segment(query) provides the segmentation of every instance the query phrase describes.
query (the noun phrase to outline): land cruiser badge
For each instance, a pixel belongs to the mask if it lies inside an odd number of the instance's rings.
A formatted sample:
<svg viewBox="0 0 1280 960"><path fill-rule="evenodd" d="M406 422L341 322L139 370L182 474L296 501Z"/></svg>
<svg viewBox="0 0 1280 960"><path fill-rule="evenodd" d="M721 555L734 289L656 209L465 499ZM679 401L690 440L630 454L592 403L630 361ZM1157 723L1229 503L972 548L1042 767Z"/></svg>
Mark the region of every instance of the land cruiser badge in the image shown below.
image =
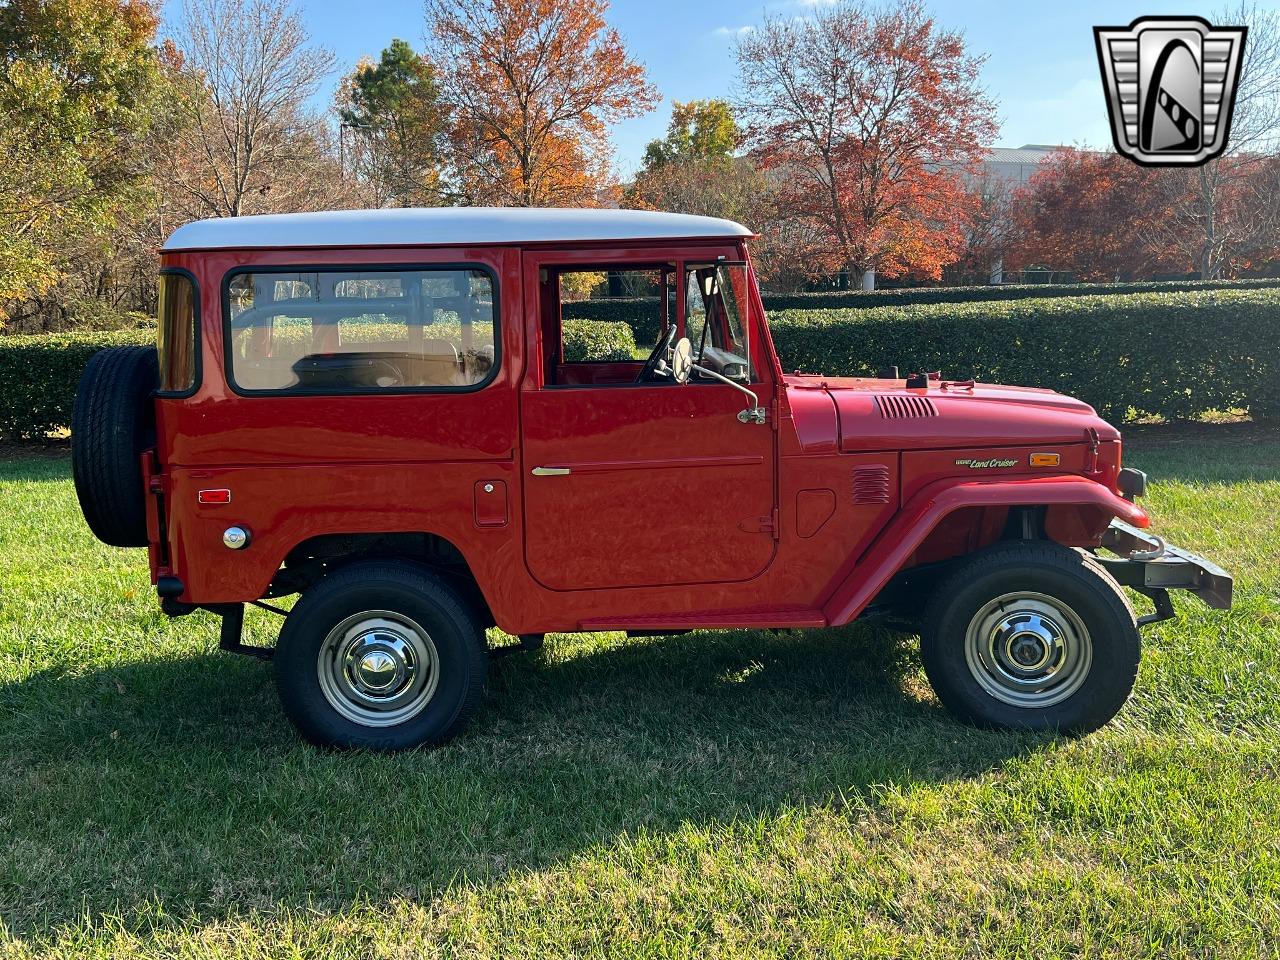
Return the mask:
<svg viewBox="0 0 1280 960"><path fill-rule="evenodd" d="M994 459L980 460L969 458L955 460L955 465L977 470L978 469L1010 468L1015 466L1020 462L1016 459Z"/></svg>

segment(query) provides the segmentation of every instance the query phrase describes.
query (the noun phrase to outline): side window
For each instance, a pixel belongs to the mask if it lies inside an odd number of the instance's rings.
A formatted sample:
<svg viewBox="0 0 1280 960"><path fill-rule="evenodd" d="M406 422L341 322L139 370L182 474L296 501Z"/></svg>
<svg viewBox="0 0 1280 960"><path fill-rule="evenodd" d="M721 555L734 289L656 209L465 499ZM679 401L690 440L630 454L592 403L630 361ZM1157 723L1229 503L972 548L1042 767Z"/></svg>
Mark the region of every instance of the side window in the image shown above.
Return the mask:
<svg viewBox="0 0 1280 960"><path fill-rule="evenodd" d="M412 270L335 270L233 274L226 284L229 365L232 384L245 391L320 393L471 389L492 379L496 362L497 320L494 284L489 274L479 269L451 268Z"/></svg>
<svg viewBox="0 0 1280 960"><path fill-rule="evenodd" d="M691 342L694 363L732 379L746 381L754 379L743 317L749 294L748 275L744 264L719 263L705 266L687 266L685 273L686 294L685 335ZM693 380L699 380L698 372L695 368Z"/></svg>
<svg viewBox="0 0 1280 960"><path fill-rule="evenodd" d="M159 324L157 346L160 376L160 392L180 394L189 392L196 387L198 338L197 296L195 285L188 274L172 272L160 274L158 317Z"/></svg>
<svg viewBox="0 0 1280 960"><path fill-rule="evenodd" d="M674 267L668 263L653 266L545 268L541 274L541 321L546 380L547 385L621 385L634 383L648 360L674 329Z"/></svg>

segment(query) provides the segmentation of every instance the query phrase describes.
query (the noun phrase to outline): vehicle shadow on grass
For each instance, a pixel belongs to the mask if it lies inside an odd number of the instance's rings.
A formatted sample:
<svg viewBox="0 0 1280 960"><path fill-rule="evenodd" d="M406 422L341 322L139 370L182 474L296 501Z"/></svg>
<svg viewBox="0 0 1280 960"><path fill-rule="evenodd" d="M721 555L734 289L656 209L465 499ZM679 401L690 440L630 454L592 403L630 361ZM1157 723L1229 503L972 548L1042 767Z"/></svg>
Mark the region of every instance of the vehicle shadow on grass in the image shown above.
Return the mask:
<svg viewBox="0 0 1280 960"><path fill-rule="evenodd" d="M1280 480L1280 421L1272 421L1229 423L1183 423L1122 425L1125 464L1146 470L1154 483L1169 481L1236 484Z"/></svg>
<svg viewBox="0 0 1280 960"><path fill-rule="evenodd" d="M461 738L442 750L387 756L322 752L301 744L281 714L265 664L215 653L137 661L83 674L45 672L0 688L4 748L0 755L0 912L18 936L47 934L63 923L119 916L125 924L200 922L283 908L331 910L398 897L428 903L453 882L495 883L514 872L546 867L631 837L769 819L792 807L873 799L876 785L929 783L978 776L1016 756L1051 745L1052 737L981 732L954 723L925 693L911 642L888 631L861 626L808 633L715 632L644 640L552 638L542 653L504 658L492 666L485 708Z"/></svg>

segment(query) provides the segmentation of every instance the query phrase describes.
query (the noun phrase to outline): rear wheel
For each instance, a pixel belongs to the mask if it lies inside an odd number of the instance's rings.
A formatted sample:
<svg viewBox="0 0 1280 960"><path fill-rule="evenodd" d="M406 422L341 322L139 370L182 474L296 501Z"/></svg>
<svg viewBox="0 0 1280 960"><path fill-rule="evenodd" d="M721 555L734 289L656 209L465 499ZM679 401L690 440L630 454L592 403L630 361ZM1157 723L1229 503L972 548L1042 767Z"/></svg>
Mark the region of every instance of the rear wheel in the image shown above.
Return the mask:
<svg viewBox="0 0 1280 960"><path fill-rule="evenodd" d="M1087 555L1051 543L1022 541L998 546L965 562L938 586L926 609L921 648L925 670L940 700L961 719L984 726L1084 733L1103 725L1117 713L1131 692L1139 662L1140 640L1132 608L1116 583Z"/></svg>
<svg viewBox="0 0 1280 960"><path fill-rule="evenodd" d="M422 568L406 564L370 562L356 564L325 577L300 598L285 622L274 659L276 682L286 712L306 738L317 745L384 750L441 745L459 732L480 704L487 658L483 634L466 605L441 580Z"/></svg>

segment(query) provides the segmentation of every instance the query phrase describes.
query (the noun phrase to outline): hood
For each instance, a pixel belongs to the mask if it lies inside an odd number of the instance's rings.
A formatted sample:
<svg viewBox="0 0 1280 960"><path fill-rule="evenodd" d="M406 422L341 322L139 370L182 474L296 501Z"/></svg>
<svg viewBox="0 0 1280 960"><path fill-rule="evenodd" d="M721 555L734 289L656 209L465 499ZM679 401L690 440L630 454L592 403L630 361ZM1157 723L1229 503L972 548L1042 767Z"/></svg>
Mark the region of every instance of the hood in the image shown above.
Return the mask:
<svg viewBox="0 0 1280 960"><path fill-rule="evenodd" d="M788 393L812 396L811 391L821 391L834 404L841 451L989 446L1020 446L1028 444L1086 442L1096 430L1099 441L1119 440L1119 432L1096 415L1090 405L1051 390L991 384L931 381L927 388L907 388L903 380L794 376L785 378ZM813 406L802 402L797 408Z"/></svg>

